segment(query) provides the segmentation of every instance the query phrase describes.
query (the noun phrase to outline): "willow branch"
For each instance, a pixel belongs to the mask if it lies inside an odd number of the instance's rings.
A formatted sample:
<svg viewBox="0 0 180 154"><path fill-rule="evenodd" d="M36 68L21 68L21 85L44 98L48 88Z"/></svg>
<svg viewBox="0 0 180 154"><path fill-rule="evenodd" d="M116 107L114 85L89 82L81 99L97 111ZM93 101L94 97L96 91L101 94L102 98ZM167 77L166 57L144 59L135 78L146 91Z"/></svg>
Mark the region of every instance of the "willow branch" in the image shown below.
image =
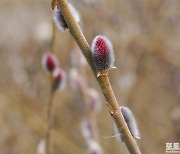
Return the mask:
<svg viewBox="0 0 180 154"><path fill-rule="evenodd" d="M53 120L53 107L54 101L55 91L53 90L51 90L51 94L50 99L48 104L47 113L47 123L48 127L47 125L46 140L46 152L47 154L51 154L52 152L52 136Z"/></svg>
<svg viewBox="0 0 180 154"><path fill-rule="evenodd" d="M120 111L119 110L119 106L117 101L110 84L108 76L108 73L105 73L105 75L101 75L98 79L97 74L97 73L92 61L91 52L89 45L86 40L79 26L74 19L69 8L68 4L66 0L57 0L61 8L63 14L68 25L68 26L70 33L73 37L80 48L82 52L90 66L96 78L108 104L108 108L114 120L117 125L118 129L123 133L125 141L125 143L130 153L135 154L139 154L141 153L137 144L135 140L132 136L122 115Z"/></svg>
<svg viewBox="0 0 180 154"><path fill-rule="evenodd" d="M52 86L53 84L53 77L50 76L50 81L51 89L50 94L51 92L49 103L48 101L47 114L47 125L46 140L46 154L51 154L53 150L52 147L52 136L53 120L53 113L54 101L55 91ZM56 40L56 26L53 20L52 23L52 32L53 30L51 45L51 52L53 53L55 52Z"/></svg>
<svg viewBox="0 0 180 154"><path fill-rule="evenodd" d="M56 31L57 29L54 21L52 19L52 34L51 47L51 52L54 53L55 53L56 49Z"/></svg>

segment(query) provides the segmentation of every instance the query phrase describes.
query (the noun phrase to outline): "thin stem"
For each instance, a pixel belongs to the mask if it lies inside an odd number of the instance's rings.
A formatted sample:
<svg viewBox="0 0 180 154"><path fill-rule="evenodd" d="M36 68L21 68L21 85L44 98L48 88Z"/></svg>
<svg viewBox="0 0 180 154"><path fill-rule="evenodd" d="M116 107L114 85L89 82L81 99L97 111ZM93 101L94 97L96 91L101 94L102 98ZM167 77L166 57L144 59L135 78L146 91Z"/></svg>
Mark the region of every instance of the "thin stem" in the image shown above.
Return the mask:
<svg viewBox="0 0 180 154"><path fill-rule="evenodd" d="M47 114L47 125L46 140L46 154L51 154L53 150L52 145L52 136L53 120L53 114L54 116L53 109L54 101L55 91L52 86L53 84L53 78L51 75L50 78L51 91L50 94L51 92L49 103L48 101ZM52 29L53 31L51 45L51 52L53 53L55 52L56 40L56 26L53 20L52 21Z"/></svg>
<svg viewBox="0 0 180 154"><path fill-rule="evenodd" d="M79 26L76 22L72 15L67 2L66 0L57 0L61 8L63 14L68 25L69 30L71 34L79 46L82 52L89 64L98 82L105 97L108 104L108 108L114 120L117 125L118 129L123 133L125 139L125 143L130 153L135 154L139 154L141 153L137 144L135 140L132 136L122 115L120 111L119 110L119 106L116 99L112 89L109 81L108 74L104 75L101 75L98 79L97 76L97 72L93 64L91 55L91 51L89 45L86 40Z"/></svg>
<svg viewBox="0 0 180 154"><path fill-rule="evenodd" d="M97 142L99 142L99 135L97 125L97 121L96 114L94 112L90 112L89 114L89 118L91 123L92 131L93 139Z"/></svg>
<svg viewBox="0 0 180 154"><path fill-rule="evenodd" d="M49 104L48 102L47 115L47 122L48 126L47 127L46 142L46 154L51 154L52 152L52 136L53 120L53 114L54 116L53 111L53 107L54 101L55 91L53 90L51 90L51 94Z"/></svg>
<svg viewBox="0 0 180 154"><path fill-rule="evenodd" d="M52 32L53 30L52 34L51 47L51 52L54 53L55 53L56 49L56 30L57 30L55 22L52 20Z"/></svg>
<svg viewBox="0 0 180 154"><path fill-rule="evenodd" d="M132 136L124 119L121 113L118 108L119 108L119 106L117 102L116 98L114 94L108 77L108 73L105 74L101 76L100 76L98 81L100 85L102 91L105 97L107 102L107 106L111 115L112 116L114 120L117 125L118 129L122 132L124 137L125 143L130 153L135 154L139 154L141 153L139 148L137 144L135 139Z"/></svg>

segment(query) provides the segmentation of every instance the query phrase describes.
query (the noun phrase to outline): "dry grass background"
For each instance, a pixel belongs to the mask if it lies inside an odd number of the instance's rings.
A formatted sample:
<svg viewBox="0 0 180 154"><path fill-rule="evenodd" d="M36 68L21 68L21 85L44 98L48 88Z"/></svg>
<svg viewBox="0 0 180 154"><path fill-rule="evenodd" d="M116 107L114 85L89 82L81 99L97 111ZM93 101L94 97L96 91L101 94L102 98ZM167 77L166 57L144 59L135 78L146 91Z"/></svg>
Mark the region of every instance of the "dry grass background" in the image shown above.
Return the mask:
<svg viewBox="0 0 180 154"><path fill-rule="evenodd" d="M118 69L111 71L110 76L111 82L119 103L130 107L136 116L142 138L138 142L143 154L161 154L165 153L165 142L180 142L180 37L180 1L178 0L111 0L91 1L91 4L86 0L74 0L72 2L79 11L81 15L81 23L85 36L90 44L96 34L103 34L110 38L114 46L116 59L115 64ZM52 14L49 1L43 0L36 1L32 0L25 1L21 0L0 0L0 7L1 11L0 16L0 104L0 154L32 154L36 153L38 142L45 137L46 125L46 117L47 103L49 99L50 84L48 78L41 68L41 58L43 54L51 49L51 28ZM82 154L86 152L86 145L80 130L79 124L85 115L83 102L81 100L81 96L71 89L69 82L64 92L56 94L56 110L53 135L55 143L54 145L56 154ZM98 116L98 125L100 133L102 146L104 150L105 154L111 153L116 154L120 153L124 154L128 153L125 147L124 143L117 142L114 138L108 139L102 137L113 135L112 120L104 104L103 107ZM66 30L64 33L58 32L56 52L60 62L61 67L68 73L71 68L70 55L75 46L74 40ZM100 90L88 66L87 65L88 82L89 86ZM104 103L104 99L101 94L102 102Z"/></svg>

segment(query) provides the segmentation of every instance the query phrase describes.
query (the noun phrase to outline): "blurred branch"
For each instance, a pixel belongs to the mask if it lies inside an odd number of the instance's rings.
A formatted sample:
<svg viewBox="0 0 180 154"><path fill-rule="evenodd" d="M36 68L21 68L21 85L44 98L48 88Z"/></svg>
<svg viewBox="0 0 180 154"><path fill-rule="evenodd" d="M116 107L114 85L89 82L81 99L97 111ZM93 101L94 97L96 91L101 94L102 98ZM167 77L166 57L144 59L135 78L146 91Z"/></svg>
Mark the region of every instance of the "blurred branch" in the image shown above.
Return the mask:
<svg viewBox="0 0 180 154"><path fill-rule="evenodd" d="M132 136L122 115L119 110L119 106L115 97L109 81L108 73L106 71L105 74L100 76L98 79L97 74L97 73L92 61L91 52L89 45L86 40L80 28L74 19L68 6L68 4L66 0L58 0L58 2L60 6L64 16L68 25L69 30L71 34L79 46L82 52L89 64L98 82L105 97L108 104L108 107L111 114L118 127L118 128L123 134L125 138L125 142L128 149L130 153L135 154L139 154L141 153L137 144L135 140Z"/></svg>
<svg viewBox="0 0 180 154"><path fill-rule="evenodd" d="M79 69L81 74L84 80L83 79L83 84L80 85L80 91L82 95L82 97L86 106L87 114L89 120L91 124L92 134L92 138L96 141L98 142L99 141L99 137L97 125L96 118L96 113L90 109L90 107L88 105L88 93L87 89L88 91L87 80L86 76L85 67L83 63L82 65L82 58L80 54L81 54L79 50L78 52L77 55L78 53Z"/></svg>
<svg viewBox="0 0 180 154"><path fill-rule="evenodd" d="M50 101L48 102L47 115L47 122L48 126L47 127L46 142L46 153L48 154L52 153L52 149L51 144L52 146L52 141L51 137L52 139L51 135L52 137L51 133L53 125L53 114L54 116L53 112L53 108L55 93L55 92L52 88L51 92Z"/></svg>
<svg viewBox="0 0 180 154"><path fill-rule="evenodd" d="M180 67L179 55L171 54L170 54L164 49L159 45L156 43L152 42L147 48L149 49L149 52L161 59L166 62L175 67L179 69Z"/></svg>
<svg viewBox="0 0 180 154"><path fill-rule="evenodd" d="M53 150L51 146L52 144L51 133L53 125L53 103L54 105L53 101L54 103L55 90L53 88L53 79L54 81L53 77L50 76L50 85L51 87L50 91L51 89L50 94L50 99L48 103L47 112L47 123L48 127L47 125L46 144L46 154L48 154L52 153ZM51 52L53 53L55 52L56 42L56 26L53 20L52 21L52 29L53 31L51 45Z"/></svg>
<svg viewBox="0 0 180 154"><path fill-rule="evenodd" d="M52 19L52 30L53 30L52 34L51 47L51 52L54 53L55 53L56 45L56 26L54 21Z"/></svg>
<svg viewBox="0 0 180 154"><path fill-rule="evenodd" d="M18 111L14 116L18 116L16 117L20 120L26 125L33 131L42 136L44 131L45 131L46 125L46 121L41 118L38 112L34 111L30 108L26 105L28 104L21 103L17 100L16 96L12 96L12 95L7 93L9 92L8 90L2 94L7 98L8 98L9 104L11 109L12 108ZM67 149L67 153L74 153L83 154L82 148L77 145L74 144L74 143L61 133L58 132L60 131L54 130L52 132L52 135L54 139L54 143L56 147L61 149L62 146L70 147L72 147ZM29 118L27 119L23 118L25 117ZM18 101L13 101L16 100ZM19 114L20 113L22 114Z"/></svg>

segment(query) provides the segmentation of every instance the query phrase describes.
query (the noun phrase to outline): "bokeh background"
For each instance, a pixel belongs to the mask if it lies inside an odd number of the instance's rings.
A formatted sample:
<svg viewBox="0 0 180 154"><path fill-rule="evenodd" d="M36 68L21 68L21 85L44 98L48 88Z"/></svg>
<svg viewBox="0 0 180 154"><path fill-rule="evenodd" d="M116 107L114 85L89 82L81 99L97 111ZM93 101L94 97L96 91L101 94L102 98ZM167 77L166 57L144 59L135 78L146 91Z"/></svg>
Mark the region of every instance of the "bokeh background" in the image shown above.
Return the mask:
<svg viewBox="0 0 180 154"><path fill-rule="evenodd" d="M180 142L180 36L180 0L149 0L145 1L141 0L75 0L70 2L72 2L79 12L81 16L81 20L80 24L89 43L91 42L95 35L102 34L108 37L112 42L114 47L116 60L115 61L116 70L110 71L110 78L115 94L120 105L128 106L133 112L136 117L141 134L142 139L138 141L143 154L165 154L166 142ZM45 138L46 128L46 116L47 106L50 96L50 86L49 77L43 71L41 64L41 58L44 53L51 50L52 23L52 12L50 4L52 2L45 0L18 0L14 1L10 0L0 0L0 94L0 154L33 154L37 153L37 148L40 141ZM87 147L80 129L80 122L86 115L84 108L83 102L77 91L72 90L68 80L66 88L63 92L57 93L55 99L56 100L54 130L54 154L81 154L86 153ZM104 104L105 101L95 79L92 74L88 66L86 66L86 72L88 75L88 86L98 90L103 104L100 112L97 117L101 145L105 154L111 153L116 154L120 153L124 154L128 153L124 143L117 142L115 138L103 138L103 136L110 136L114 134L113 127L113 122ZM67 30L64 33L57 31L57 36L55 52L60 62L60 65L68 74L72 67L71 62L71 51L77 48L74 41Z"/></svg>

